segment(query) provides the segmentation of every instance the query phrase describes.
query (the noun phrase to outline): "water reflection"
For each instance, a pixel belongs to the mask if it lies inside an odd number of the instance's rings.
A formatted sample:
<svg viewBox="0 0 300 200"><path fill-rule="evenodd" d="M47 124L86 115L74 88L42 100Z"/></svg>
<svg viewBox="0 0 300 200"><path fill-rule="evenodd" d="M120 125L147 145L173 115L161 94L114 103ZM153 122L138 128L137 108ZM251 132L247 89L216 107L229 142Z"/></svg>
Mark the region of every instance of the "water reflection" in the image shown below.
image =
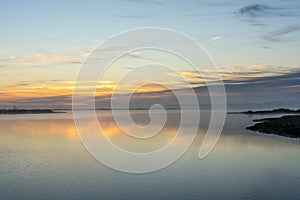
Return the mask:
<svg viewBox="0 0 300 200"><path fill-rule="evenodd" d="M73 121L71 118L61 119L48 119L45 117L41 116L41 118L35 119L31 119L30 117L21 119L1 119L1 134L14 135L14 134L19 135L27 135L46 136L44 137L59 135L62 137L66 137L69 139L78 139L76 129Z"/></svg>
<svg viewBox="0 0 300 200"><path fill-rule="evenodd" d="M20 138L32 138L39 139L44 141L44 138L53 138L61 140L77 140L79 139L71 113L65 113L67 114L47 115L38 115L8 116L6 119L5 115L1 116L0 121L1 125L0 133L2 138L1 140L3 144L6 137L13 137L17 140ZM273 136L259 134L243 129L252 122L253 117L241 115L228 115L226 123L220 140L217 146L225 149L232 148L255 151L278 148L278 145L283 148L288 148L292 145L299 145L299 139L290 139ZM103 131L108 138L117 145L123 148L127 148L130 150L150 151L163 146L172 141L178 130L178 126L180 119L180 113L175 111L168 112L168 119L163 129L155 136L145 139L135 138L126 134L118 127L109 111L99 111L97 114L100 125ZM195 141L195 145L200 145L205 134L209 121L204 119L199 128L198 135ZM143 111L137 111L132 113L132 116L137 123L143 123L145 126L148 117L149 117L147 113ZM90 120L86 120L86 129L91 135L96 131L90 128L95 126ZM186 132L185 136L181 138L183 144L185 141L185 137L189 137L189 127L185 127ZM122 117L122 113L120 115L116 117ZM85 115L84 110L82 115Z"/></svg>
<svg viewBox="0 0 300 200"><path fill-rule="evenodd" d="M62 114L46 115L0 116L0 199L28 198L48 198L46 199L69 198L95 199L104 198L143 198L180 199L184 198L193 199L263 199L267 198L278 199L297 199L300 191L300 156L300 141L296 140L258 134L243 129L251 123L252 117L241 115L228 115L225 126L221 137L215 148L208 157L203 160L197 159L198 151L205 135L209 114L203 114L197 137L189 150L173 165L163 170L153 173L138 176L125 174L109 169L92 158L82 145L77 134L71 113ZM175 136L178 128L179 113L173 110L168 113L170 118L165 127L158 135L147 140L135 139L125 134L118 128L109 112L99 111L97 115L105 134L117 145L128 150L138 152L146 152L165 145ZM138 123L147 124L147 113L140 111L134 111L133 116ZM185 127L186 133L177 145L183 145L189 135L189 127ZM87 119L86 124L87 131L93 134L94 130L90 128L94 126Z"/></svg>
<svg viewBox="0 0 300 200"><path fill-rule="evenodd" d="M6 146L9 138L17 140L23 139L29 139L40 140L45 143L45 138L59 141L62 140L79 140L75 125L71 113L65 114L49 115L35 115L11 116L5 117L5 115L0 117L1 128L0 126L1 143ZM290 139L274 136L258 134L250 131L246 131L245 127L252 123L252 117L241 115L228 115L226 123L217 147L224 149L239 149L249 151L260 151L281 148L290 148L299 144L299 139ZM113 117L109 111L99 111L97 114L99 123L106 136L115 144L130 151L145 152L154 150L163 146L171 142L176 135L178 130L178 125L180 121L180 113L176 111L170 111L168 114L168 119L163 129L156 135L152 137L144 139L131 137L123 132L115 122ZM197 137L194 142L195 146L200 146L208 125L208 120L202 117L203 121L200 126ZM131 114L134 120L138 123L145 125L148 119L148 113L141 111L136 111ZM96 132L90 127L96 127L91 120L86 120L85 130L92 135ZM183 145L187 137L189 137L189 127L185 127L186 133L180 140ZM122 117L122 113L120 115L116 117ZM208 114L206 118L210 118ZM82 115L85 115L84 110Z"/></svg>

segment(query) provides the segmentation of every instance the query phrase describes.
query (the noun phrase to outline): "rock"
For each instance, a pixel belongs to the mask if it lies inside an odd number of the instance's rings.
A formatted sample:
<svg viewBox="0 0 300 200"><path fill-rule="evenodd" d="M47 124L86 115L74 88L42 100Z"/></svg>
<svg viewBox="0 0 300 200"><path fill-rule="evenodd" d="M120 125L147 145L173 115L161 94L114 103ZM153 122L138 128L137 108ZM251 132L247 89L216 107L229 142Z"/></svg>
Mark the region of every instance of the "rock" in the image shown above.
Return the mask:
<svg viewBox="0 0 300 200"><path fill-rule="evenodd" d="M260 122L258 123L257 123L252 126L245 128L248 130L256 131L267 134L274 134L287 137L294 138L299 138L300 136L300 115L290 115L286 116L283 116L279 118L265 118L253 120L255 122Z"/></svg>

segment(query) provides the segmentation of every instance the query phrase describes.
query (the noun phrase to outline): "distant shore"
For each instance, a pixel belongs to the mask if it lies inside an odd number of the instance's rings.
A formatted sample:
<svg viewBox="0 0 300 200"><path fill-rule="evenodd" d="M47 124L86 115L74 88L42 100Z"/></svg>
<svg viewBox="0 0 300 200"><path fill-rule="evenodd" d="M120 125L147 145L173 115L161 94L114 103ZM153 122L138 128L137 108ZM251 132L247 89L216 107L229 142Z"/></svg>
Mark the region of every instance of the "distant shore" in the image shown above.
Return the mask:
<svg viewBox="0 0 300 200"><path fill-rule="evenodd" d="M0 115L3 114L40 114L57 113L64 113L64 112L52 110L50 109L0 109Z"/></svg>
<svg viewBox="0 0 300 200"><path fill-rule="evenodd" d="M254 115L258 114L256 115L274 114L300 114L300 109L296 110L282 108L278 108L280 109L267 110L251 111L253 110L238 112L228 112L228 114L241 114Z"/></svg>

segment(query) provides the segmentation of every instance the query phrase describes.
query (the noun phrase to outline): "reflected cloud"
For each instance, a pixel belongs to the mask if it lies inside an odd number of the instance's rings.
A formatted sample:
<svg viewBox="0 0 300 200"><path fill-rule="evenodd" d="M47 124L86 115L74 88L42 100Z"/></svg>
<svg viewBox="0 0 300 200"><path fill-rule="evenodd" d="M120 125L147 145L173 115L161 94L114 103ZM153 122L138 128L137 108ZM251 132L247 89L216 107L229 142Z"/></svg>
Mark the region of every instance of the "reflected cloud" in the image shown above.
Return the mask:
<svg viewBox="0 0 300 200"><path fill-rule="evenodd" d="M36 118L30 119L30 117L16 118L18 119L12 118L0 119L1 123L1 134L9 134L23 136L29 135L33 136L52 137L61 137L72 140L79 140L73 120L70 118L60 118L58 115L58 119L52 119L50 115L50 119L46 117L47 118Z"/></svg>
<svg viewBox="0 0 300 200"><path fill-rule="evenodd" d="M71 113L65 114L41 115L18 115L0 118L1 126L0 136L2 141L6 141L9 137L13 142L13 138L25 138L30 139L34 142L40 141L51 140L53 143L65 141L80 141ZM266 136L262 134L258 134L245 130L245 126L252 123L252 119L245 116L230 115L227 119L220 139L216 146L216 151L222 153L236 149L246 152L271 152L280 146L281 149L295 147L299 144L299 140L294 140L272 136ZM115 122L111 112L107 111L98 111L97 114L99 123L106 137L113 143L123 149L134 152L147 152L155 150L164 146L173 141L177 134L180 118L180 111L168 112L168 117L165 125L161 131L156 135L145 139L139 138L135 138L124 133ZM203 119L193 145L197 152L201 145L208 125L205 121L211 117L207 113L203 113ZM98 122L94 122L82 111L83 120L86 120L85 133L90 134L91 139L100 133L92 128L98 126ZM148 115L147 111L134 111L131 116L137 124L148 124ZM187 126L183 128L184 133L174 145L185 145L188 140L192 137L190 133L190 128ZM123 117L121 111L116 117ZM125 130L131 130L129 123Z"/></svg>

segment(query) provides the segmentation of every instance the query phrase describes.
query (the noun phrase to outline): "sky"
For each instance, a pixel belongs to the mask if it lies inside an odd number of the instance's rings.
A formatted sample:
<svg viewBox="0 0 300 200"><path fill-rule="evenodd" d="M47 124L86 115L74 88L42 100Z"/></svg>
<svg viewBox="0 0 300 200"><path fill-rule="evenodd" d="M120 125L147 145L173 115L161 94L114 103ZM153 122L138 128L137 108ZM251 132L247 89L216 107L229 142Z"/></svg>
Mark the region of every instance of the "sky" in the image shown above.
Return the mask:
<svg viewBox="0 0 300 200"><path fill-rule="evenodd" d="M281 0L257 1L235 0L230 1L220 0L177 1L143 0L89 1L13 1L1 1L0 12L1 35L0 40L0 107L10 107L16 105L20 107L47 107L70 106L74 83L81 65L95 47L110 37L124 31L137 28L150 27L158 27L172 29L183 33L192 38L205 48L222 74L227 92L227 96L230 102L275 101L296 101L300 96L299 64L300 40L300 2L296 0ZM157 82L180 88L179 78L184 77L198 88L203 87L203 80L181 62L174 59L173 64L181 67L181 71L177 74L161 69L144 70L133 76L121 90L128 88L139 80L145 80L151 74L163 74ZM105 79L96 91L100 99L107 99L112 89L116 87L116 79L120 77L122 72L121 68L130 68L132 63L164 57L152 52L134 52L120 60L106 75ZM147 92L164 89L158 85L149 85L141 88L140 92L146 92L143 98L147 98ZM109 48L103 55L109 54Z"/></svg>

